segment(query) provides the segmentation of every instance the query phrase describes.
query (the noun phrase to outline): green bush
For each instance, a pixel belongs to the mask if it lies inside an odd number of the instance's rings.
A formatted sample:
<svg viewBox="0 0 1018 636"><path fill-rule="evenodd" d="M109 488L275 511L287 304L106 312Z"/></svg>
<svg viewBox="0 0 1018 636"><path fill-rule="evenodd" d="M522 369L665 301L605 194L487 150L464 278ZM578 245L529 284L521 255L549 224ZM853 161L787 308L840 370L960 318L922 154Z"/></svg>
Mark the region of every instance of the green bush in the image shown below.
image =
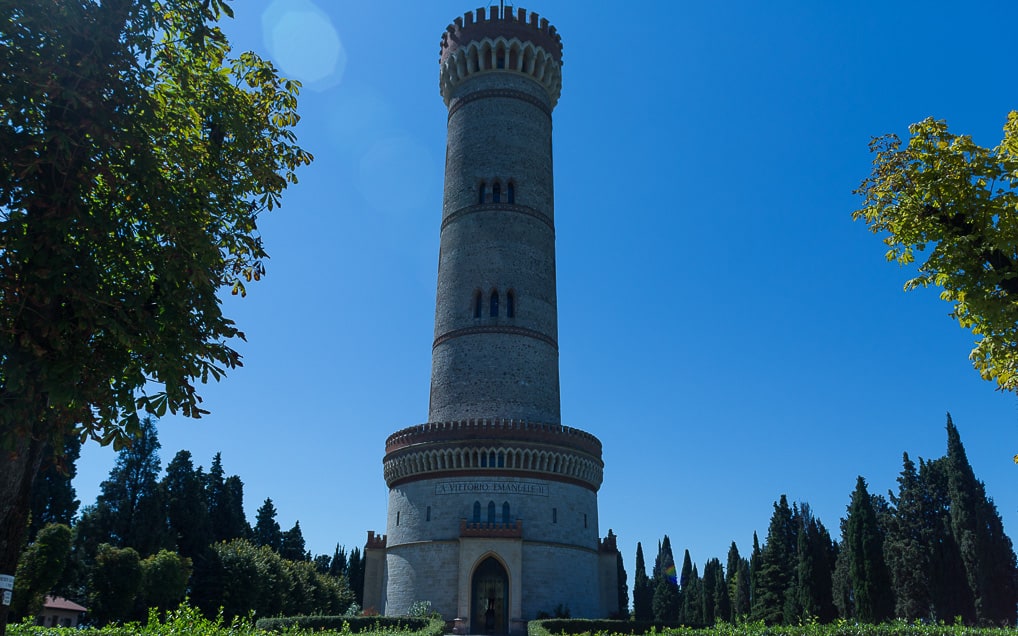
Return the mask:
<svg viewBox="0 0 1018 636"><path fill-rule="evenodd" d="M645 622L599 619L550 618L542 620L536 620L528 622L528 636L558 636L562 634L598 634L602 635L613 634L637 635L657 633L662 634L667 630L674 630L678 628L658 622Z"/></svg>
<svg viewBox="0 0 1018 636"><path fill-rule="evenodd" d="M528 636L607 636L613 634L654 634L658 636L1016 636L1016 630L1004 628L980 628L957 625L911 623L900 621L876 625L851 623L843 620L824 625L810 623L794 626L765 626L762 622L748 623L736 625L721 623L710 628L670 627L659 623L642 623L630 621L589 620L571 619L548 619L528 622Z"/></svg>
<svg viewBox="0 0 1018 636"><path fill-rule="evenodd" d="M374 632L386 633L401 632L413 633L413 636L442 636L445 631L445 623L441 619L406 617L361 616L357 617L341 616L298 616L296 617L264 618L257 620L256 627L261 630L276 632L291 632L295 630L302 630L318 632L322 630L356 634Z"/></svg>

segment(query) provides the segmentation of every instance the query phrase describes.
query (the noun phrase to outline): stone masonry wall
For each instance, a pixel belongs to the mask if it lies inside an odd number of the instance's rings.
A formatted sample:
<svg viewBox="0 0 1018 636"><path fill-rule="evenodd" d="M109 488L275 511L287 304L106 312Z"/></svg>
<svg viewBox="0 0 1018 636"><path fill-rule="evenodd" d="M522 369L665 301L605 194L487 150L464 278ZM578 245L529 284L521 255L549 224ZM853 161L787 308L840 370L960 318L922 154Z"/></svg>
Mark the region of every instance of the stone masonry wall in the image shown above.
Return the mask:
<svg viewBox="0 0 1018 636"><path fill-rule="evenodd" d="M449 110L442 234L440 250L429 421L507 417L556 424L560 421L559 396L551 123L551 107L546 90L529 76L505 71L493 71L473 76L456 87ZM489 190L497 179L503 190L501 202L478 202L482 181ZM501 298L498 316L490 316L489 295L495 289ZM507 316L506 294L511 289L515 296L515 316ZM478 291L483 297L481 316L475 316L474 300ZM514 186L514 204L507 203L509 182Z"/></svg>
<svg viewBox="0 0 1018 636"><path fill-rule="evenodd" d="M487 523L488 502L494 502L496 523L502 523L502 503L509 503L511 520L521 519L523 532L522 594L524 618L533 618L538 611L547 611L544 592L528 601L527 589L552 589L555 597L567 599L574 616L600 616L597 559L598 529L596 493L587 488L553 481L487 477L422 480L391 488L388 505L385 614L403 614L415 600L429 600L448 620L456 616L457 602L456 576L469 576L470 572L458 573L460 520L472 521L475 501L481 503L481 521ZM591 600L586 602L580 597L588 592ZM568 597L562 596L566 590L575 590Z"/></svg>

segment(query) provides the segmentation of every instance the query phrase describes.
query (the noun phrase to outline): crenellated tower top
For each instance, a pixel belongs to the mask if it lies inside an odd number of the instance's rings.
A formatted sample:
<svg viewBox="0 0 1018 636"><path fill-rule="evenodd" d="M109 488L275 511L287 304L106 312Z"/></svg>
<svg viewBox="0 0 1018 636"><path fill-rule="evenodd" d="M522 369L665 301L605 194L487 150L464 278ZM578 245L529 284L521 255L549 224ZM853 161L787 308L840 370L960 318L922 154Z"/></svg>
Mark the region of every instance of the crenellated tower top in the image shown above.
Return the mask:
<svg viewBox="0 0 1018 636"><path fill-rule="evenodd" d="M553 108L561 94L562 42L556 28L535 12L528 13L525 8L503 9L494 6L487 9L483 7L455 19L442 35L440 47L440 90L447 106L452 101L454 89L465 79L475 74L489 71L514 72L529 76L543 86L547 91Z"/></svg>

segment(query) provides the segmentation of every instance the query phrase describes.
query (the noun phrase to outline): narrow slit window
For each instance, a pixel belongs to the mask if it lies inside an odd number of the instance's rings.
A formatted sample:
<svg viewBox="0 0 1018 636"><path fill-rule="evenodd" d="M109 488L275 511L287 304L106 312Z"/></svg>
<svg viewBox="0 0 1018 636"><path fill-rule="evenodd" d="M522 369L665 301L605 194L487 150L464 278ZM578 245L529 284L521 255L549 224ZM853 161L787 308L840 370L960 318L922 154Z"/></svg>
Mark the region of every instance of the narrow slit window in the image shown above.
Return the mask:
<svg viewBox="0 0 1018 636"><path fill-rule="evenodd" d="M489 313L490 317L497 317L499 313L499 296L497 290L493 290L491 293L490 302Z"/></svg>
<svg viewBox="0 0 1018 636"><path fill-rule="evenodd" d="M482 314L482 294L480 290L475 291L474 298L474 306L473 310L474 314L474 318L481 318Z"/></svg>
<svg viewBox="0 0 1018 636"><path fill-rule="evenodd" d="M400 513L401 512L397 511L396 522L396 526L399 526L400 524Z"/></svg>
<svg viewBox="0 0 1018 636"><path fill-rule="evenodd" d="M515 204L515 188L513 182L509 182L507 185L507 203L511 204Z"/></svg>
<svg viewBox="0 0 1018 636"><path fill-rule="evenodd" d="M506 298L506 314L508 318L515 318L515 294L513 290L508 290Z"/></svg>
<svg viewBox="0 0 1018 636"><path fill-rule="evenodd" d="M492 186L492 203L499 203L501 198L501 185L499 182L495 182Z"/></svg>
<svg viewBox="0 0 1018 636"><path fill-rule="evenodd" d="M557 523L557 508L553 507L552 512L552 523Z"/></svg>
<svg viewBox="0 0 1018 636"><path fill-rule="evenodd" d="M493 525L496 521L496 509L494 501L490 501L488 505L488 523Z"/></svg>
<svg viewBox="0 0 1018 636"><path fill-rule="evenodd" d="M427 505L426 512L426 521L429 522L431 521L431 507Z"/></svg>

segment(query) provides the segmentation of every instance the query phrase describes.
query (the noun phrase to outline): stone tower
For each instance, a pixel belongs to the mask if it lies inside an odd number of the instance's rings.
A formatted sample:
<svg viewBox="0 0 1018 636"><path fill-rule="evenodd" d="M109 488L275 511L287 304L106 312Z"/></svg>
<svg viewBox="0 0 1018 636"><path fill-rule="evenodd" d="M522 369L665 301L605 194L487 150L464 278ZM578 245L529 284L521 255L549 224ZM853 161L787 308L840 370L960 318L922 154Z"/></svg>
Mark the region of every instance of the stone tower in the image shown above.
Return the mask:
<svg viewBox="0 0 1018 636"><path fill-rule="evenodd" d="M558 366L552 127L552 113L561 92L562 43L557 30L537 14L490 7L458 17L441 36L440 91L449 112L429 414L428 423L400 430L387 438L383 469L389 492L387 531L381 538L370 531L367 545L364 606L392 615L405 614L414 602L427 601L460 630L475 633L522 633L526 620L567 607L573 617L603 617L617 611L615 537L599 541L597 499L603 471L600 440L586 432L561 425Z"/></svg>

